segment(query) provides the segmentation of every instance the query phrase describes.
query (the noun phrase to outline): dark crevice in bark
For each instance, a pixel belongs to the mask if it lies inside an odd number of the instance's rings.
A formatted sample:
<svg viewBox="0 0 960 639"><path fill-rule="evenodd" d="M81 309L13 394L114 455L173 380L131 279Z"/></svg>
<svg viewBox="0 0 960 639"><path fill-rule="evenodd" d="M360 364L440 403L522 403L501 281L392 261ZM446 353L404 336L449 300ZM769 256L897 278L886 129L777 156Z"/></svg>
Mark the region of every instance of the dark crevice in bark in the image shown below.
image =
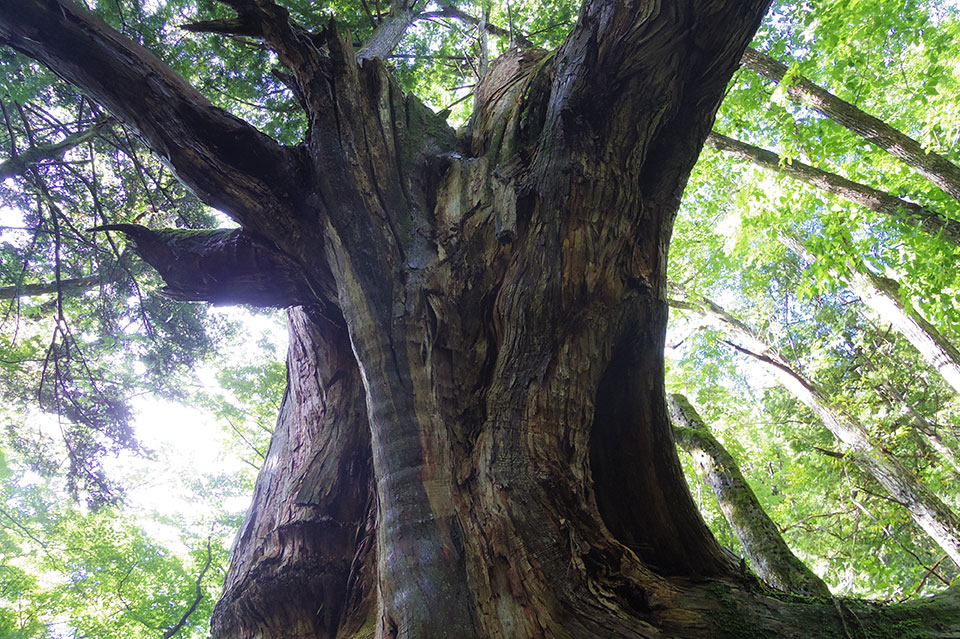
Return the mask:
<svg viewBox="0 0 960 639"><path fill-rule="evenodd" d="M683 482L672 434L664 426L667 412L663 396L661 360L655 355L663 350L663 332L635 329L619 345L601 380L596 396L596 405L590 443L590 460L595 494L600 512L614 536L638 554L644 562L662 573L709 576L735 574L732 563L716 544L705 545L699 540L712 537L696 510ZM666 314L663 303L653 302L647 310L636 313L638 326L655 324Z"/></svg>

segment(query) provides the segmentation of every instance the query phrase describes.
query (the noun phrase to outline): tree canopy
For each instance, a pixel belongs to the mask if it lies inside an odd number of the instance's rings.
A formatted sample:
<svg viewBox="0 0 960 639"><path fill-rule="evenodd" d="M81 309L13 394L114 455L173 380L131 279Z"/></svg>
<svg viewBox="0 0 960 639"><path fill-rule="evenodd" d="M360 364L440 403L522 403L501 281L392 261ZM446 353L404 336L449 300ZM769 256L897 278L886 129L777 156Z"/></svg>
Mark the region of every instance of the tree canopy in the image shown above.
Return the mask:
<svg viewBox="0 0 960 639"><path fill-rule="evenodd" d="M203 637L226 570L228 541L240 523L238 511L221 508L228 496L249 493L262 462L286 381L277 346L264 336L259 347L230 351L230 343L257 341L235 317L189 301L203 283L195 281L210 235L190 233L214 227L242 259L251 255L230 218L201 200L206 184L180 181L169 168L180 160L147 151L137 130L33 60L5 46L0 51L0 303L0 384L5 402L0 471L4 478L0 531L0 635L14 637ZM774 2L729 86L711 135L687 186L670 247L669 280L690 300L714 300L768 342L786 365L818 384L831 410L842 411L954 512L960 509L960 389L898 329L891 316L864 304L867 279L937 335L948 361L960 338L958 259L960 132L960 11L953 2ZM838 441L815 412L757 368L748 347L682 306L674 308L668 340L668 389L688 395L714 434L727 448L790 547L836 595L898 601L937 592L954 581L960 569ZM383 57L402 87L451 124L467 130L478 84L498 56L514 48L556 50L574 27L580 6L572 2L396 2L284 0L292 19L315 34L338 28L371 55ZM108 24L156 54L210 103L255 126L263 140L295 145L311 130L302 107L304 97L276 52L256 38L237 3L199 0L88 0L85 4ZM137 460L168 459L177 451L149 449L137 434L147 395L201 407L222 427L224 444L247 470L200 468L184 482L196 502L209 505L206 515L131 512ZM107 228L133 224L166 231L185 268L177 289L134 255L146 241ZM690 489L714 535L737 555L747 556L687 460ZM285 185L278 177L262 200L239 188L221 200L225 210L240 200L266 209ZM867 134L856 130L860 111L916 143L920 156L869 121ZM284 301L307 294L296 281L283 290ZM169 152L189 154L169 131ZM182 240L193 237L203 246L187 255ZM181 530L175 541L157 532L163 527ZM837 113L815 88L841 102ZM237 275L239 260L222 268Z"/></svg>

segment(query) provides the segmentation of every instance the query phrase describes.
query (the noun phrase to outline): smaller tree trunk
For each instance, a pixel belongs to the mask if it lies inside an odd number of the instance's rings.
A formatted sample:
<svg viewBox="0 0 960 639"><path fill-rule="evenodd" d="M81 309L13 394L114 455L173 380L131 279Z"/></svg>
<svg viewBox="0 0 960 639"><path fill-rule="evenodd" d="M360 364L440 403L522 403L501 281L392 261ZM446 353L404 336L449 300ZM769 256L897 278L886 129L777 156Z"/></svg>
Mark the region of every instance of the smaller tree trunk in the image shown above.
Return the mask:
<svg viewBox="0 0 960 639"><path fill-rule="evenodd" d="M920 143L882 121L832 94L802 76L792 75L785 92L792 100L815 110L904 162L953 198L960 201L960 168L939 154L924 150ZM788 69L785 65L749 47L740 61L743 65L778 83L786 76Z"/></svg>
<svg viewBox="0 0 960 639"><path fill-rule="evenodd" d="M960 222L947 217L936 211L894 196L887 193L797 161L785 162L776 153L729 138L713 131L706 142L713 148L771 171L783 174L869 209L909 226L918 227L931 235L938 236L955 245L960 246Z"/></svg>
<svg viewBox="0 0 960 639"><path fill-rule="evenodd" d="M77 278L63 279L57 281L32 284L26 284L0 287L0 300L11 299L58 293L67 295L80 293L92 289L101 283L100 275L94 275Z"/></svg>
<svg viewBox="0 0 960 639"><path fill-rule="evenodd" d="M697 462L704 479L714 492L723 513L742 546L746 555L762 580L777 590L807 596L829 597L831 593L826 584L808 567L794 555L782 537L776 525L769 517L740 471L734 458L712 434L685 396L678 394L669 394L667 400L676 441Z"/></svg>
<svg viewBox="0 0 960 639"><path fill-rule="evenodd" d="M778 351L767 343L760 335L708 299L695 302L671 300L669 305L698 314L704 324L721 330L738 343L728 342L732 347L753 358L785 388L816 414L847 451L853 461L876 480L892 498L905 507L916 523L920 525L956 564L960 567L960 518L909 470L884 448L873 441L865 428L844 411L830 407L824 393L817 385L795 370Z"/></svg>
<svg viewBox="0 0 960 639"><path fill-rule="evenodd" d="M867 306L879 315L882 320L890 322L898 332L906 338L922 356L924 360L940 373L944 380L960 394L960 353L937 329L918 314L909 312L900 297L898 284L893 280L876 275L865 270L861 271L851 269L847 276L850 288L861 300ZM811 263L816 259L797 238L781 234L780 241L807 263Z"/></svg>
<svg viewBox="0 0 960 639"><path fill-rule="evenodd" d="M105 118L87 129L72 134L57 142L44 145L34 146L19 153L0 163L0 180L20 175L29 168L45 162L49 162L61 160L66 152L79 145L92 139L105 128L114 123L113 119Z"/></svg>

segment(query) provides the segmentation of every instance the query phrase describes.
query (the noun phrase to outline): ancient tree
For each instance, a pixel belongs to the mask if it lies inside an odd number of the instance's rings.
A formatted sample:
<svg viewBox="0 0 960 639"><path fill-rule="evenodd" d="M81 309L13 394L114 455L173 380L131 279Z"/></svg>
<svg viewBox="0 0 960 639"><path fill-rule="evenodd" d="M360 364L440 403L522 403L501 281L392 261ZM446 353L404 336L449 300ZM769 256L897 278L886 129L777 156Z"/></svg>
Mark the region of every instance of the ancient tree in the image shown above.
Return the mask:
<svg viewBox="0 0 960 639"><path fill-rule="evenodd" d="M663 393L664 269L673 218L686 180L710 129L723 92L765 10L768 1L586 2L571 36L554 53L515 48L493 64L477 91L471 127L459 135L419 100L402 92L381 58L412 18L402 1L360 52L333 21L322 31L307 31L271 0L224 0L236 17L198 23L191 28L254 37L275 52L310 124L303 143L286 147L218 108L155 57L68 0L1 0L0 41L45 64L135 130L203 201L233 217L239 231L183 234L123 227L177 298L291 306L288 386L278 424L212 625L213 637L573 637L836 636L851 624L880 636L899 636L898 626L956 628L960 610L953 596L896 609L774 599L722 552L695 510L680 471Z"/></svg>

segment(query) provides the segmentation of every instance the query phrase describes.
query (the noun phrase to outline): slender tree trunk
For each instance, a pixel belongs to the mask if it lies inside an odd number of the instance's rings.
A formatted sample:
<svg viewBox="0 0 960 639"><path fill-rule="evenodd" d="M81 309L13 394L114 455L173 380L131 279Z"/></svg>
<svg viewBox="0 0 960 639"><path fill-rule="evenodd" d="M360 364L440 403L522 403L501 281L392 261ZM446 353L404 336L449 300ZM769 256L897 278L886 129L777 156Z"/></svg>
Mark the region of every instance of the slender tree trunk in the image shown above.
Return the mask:
<svg viewBox="0 0 960 639"><path fill-rule="evenodd" d="M882 393L888 396L893 404L899 408L902 415L909 417L915 429L920 432L930 445L953 470L955 474L960 474L960 462L951 447L945 442L935 426L931 423L910 404L904 396L889 384L882 384Z"/></svg>
<svg viewBox="0 0 960 639"><path fill-rule="evenodd" d="M711 132L707 142L711 147L771 171L784 174L881 214L908 226L917 227L932 235L939 236L951 243L960 246L960 223L933 210L852 181L832 173L826 172L798 161L785 162L775 153Z"/></svg>
<svg viewBox="0 0 960 639"><path fill-rule="evenodd" d="M724 332L735 342L732 346L753 358L783 386L815 413L848 452L854 462L870 475L899 503L906 509L917 524L921 526L955 563L960 567L960 518L909 470L893 456L872 440L865 428L844 411L830 407L826 397L819 387L798 372L772 347L763 340L760 335L709 300L698 301L671 301L671 306L698 314L705 322Z"/></svg>
<svg viewBox="0 0 960 639"><path fill-rule="evenodd" d="M917 313L909 312L901 300L899 293L899 286L895 281L881 277L866 270L857 270L851 269L846 275L851 289L861 300L864 304L877 313L882 321L890 322L898 332L906 338L920 354L925 361L938 371L947 383L960 393L960 352L933 326ZM797 238L781 234L780 241L801 258L811 264L815 259Z"/></svg>
<svg viewBox="0 0 960 639"><path fill-rule="evenodd" d="M98 275L65 279L56 282L51 282L35 284L28 284L0 287L0 299L9 299L59 293L67 295L76 294L92 289L100 284L102 278Z"/></svg>
<svg viewBox="0 0 960 639"><path fill-rule="evenodd" d="M41 163L60 160L66 152L79 145L92 139L104 129L114 122L110 119L105 119L98 122L89 128L67 136L58 142L29 148L0 163L0 180L22 174L30 167Z"/></svg>
<svg viewBox="0 0 960 639"><path fill-rule="evenodd" d="M779 601L751 591L701 521L683 480L667 417L663 388L665 251L683 187L710 128L727 82L766 8L766 1L586 2L574 32L555 54L517 50L495 62L477 92L471 134L463 139L413 97L405 96L379 59L358 62L350 42L333 29L311 34L271 0L230 0L238 16L226 27L263 41L287 68L310 125L304 144L286 148L217 108L149 53L67 0L0 0L0 40L45 63L135 129L207 203L226 212L244 228L235 236L144 235L143 254L187 296L256 299L272 305L293 305L287 393L276 436L233 555L226 592L213 618L215 639L338 637L428 638L667 637L817 636L835 636L843 624L842 610ZM233 263L239 270L219 292L211 275L191 289L175 261L184 246L190 263L214 270ZM877 614L855 607L864 627L878 630L916 613L910 607ZM931 606L933 623L960 623L953 593Z"/></svg>
<svg viewBox="0 0 960 639"><path fill-rule="evenodd" d="M795 101L813 109L862 137L869 142L904 162L953 198L960 201L960 168L939 154L925 150L918 142L875 117L840 99L801 76L793 75L786 90L787 95ZM784 78L788 70L785 65L753 49L747 49L742 60L743 65L778 83Z"/></svg>
<svg viewBox="0 0 960 639"><path fill-rule="evenodd" d="M826 584L790 551L776 525L766 513L731 455L711 433L695 409L683 395L671 394L667 399L676 441L697 462L704 479L714 493L723 513L742 546L747 557L761 579L769 585L781 591L808 596L829 597L831 593Z"/></svg>

